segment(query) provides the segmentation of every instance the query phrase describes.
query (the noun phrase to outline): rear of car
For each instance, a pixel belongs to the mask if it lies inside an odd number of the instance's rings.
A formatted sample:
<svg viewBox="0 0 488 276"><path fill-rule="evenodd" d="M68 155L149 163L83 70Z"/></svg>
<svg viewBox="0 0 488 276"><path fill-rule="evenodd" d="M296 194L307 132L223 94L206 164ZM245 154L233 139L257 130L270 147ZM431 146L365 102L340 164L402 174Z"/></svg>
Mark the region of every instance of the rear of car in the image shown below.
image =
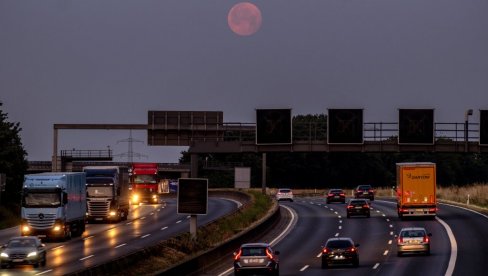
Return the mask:
<svg viewBox="0 0 488 276"><path fill-rule="evenodd" d="M357 198L364 198L374 201L374 190L371 185L358 185L354 191L354 197Z"/></svg>
<svg viewBox="0 0 488 276"><path fill-rule="evenodd" d="M277 201L280 201L285 200L293 202L293 193L291 189L287 188L279 188L277 191L276 196L275 196Z"/></svg>
<svg viewBox="0 0 488 276"><path fill-rule="evenodd" d="M345 196L345 192L341 189L331 189L326 195L326 203L329 204L333 202L338 202L345 203L346 199Z"/></svg>
<svg viewBox="0 0 488 276"><path fill-rule="evenodd" d="M345 237L339 238L329 238L322 248L322 263L321 267L324 269L328 268L332 264L350 264L354 267L359 267L359 254L358 250L359 244L355 244L351 238Z"/></svg>
<svg viewBox="0 0 488 276"><path fill-rule="evenodd" d="M278 257L279 253L278 251L274 251L269 244L265 243L250 243L246 244L243 244L238 251L234 253L234 275L254 274L258 274L279 275L279 261Z"/></svg>
<svg viewBox="0 0 488 276"><path fill-rule="evenodd" d="M423 253L426 255L430 255L430 238L432 235L431 233L427 233L426 229L422 227L411 227L407 228L402 228L400 232L397 237L397 255L401 256L405 253Z"/></svg>
<svg viewBox="0 0 488 276"><path fill-rule="evenodd" d="M347 218L349 218L352 216L366 216L368 219L370 216L370 206L367 200L363 199L351 199L346 207Z"/></svg>

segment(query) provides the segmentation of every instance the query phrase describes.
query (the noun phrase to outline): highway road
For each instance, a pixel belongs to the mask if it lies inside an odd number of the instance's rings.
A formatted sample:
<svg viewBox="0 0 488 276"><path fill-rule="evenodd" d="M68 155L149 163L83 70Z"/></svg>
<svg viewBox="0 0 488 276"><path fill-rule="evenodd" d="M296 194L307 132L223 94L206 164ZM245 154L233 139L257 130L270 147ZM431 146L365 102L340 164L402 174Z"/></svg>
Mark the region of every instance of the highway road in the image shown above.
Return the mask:
<svg viewBox="0 0 488 276"><path fill-rule="evenodd" d="M296 198L294 202L281 202L281 211L286 213L292 210L296 216L295 224L286 236L274 245L274 249L280 251L280 275L343 275L478 275L485 275L488 270L488 243L485 237L488 232L488 217L468 210L453 206L441 204L438 216L435 220L422 219L401 221L397 216L395 202L386 200L376 200L372 202L372 208L371 218L359 217L346 218L345 204L336 203L327 205L322 198ZM357 269L350 266L335 266L325 270L321 269L321 247L328 238L337 236L342 237L351 237L355 242L360 244L360 264ZM395 240L394 235L398 233L401 227L422 226L432 233L431 242L431 256L417 255L397 256ZM231 275L232 257L230 257L226 266L221 268L217 274L224 275ZM266 237L266 241L272 241L274 237Z"/></svg>
<svg viewBox="0 0 488 276"><path fill-rule="evenodd" d="M146 205L132 206L128 220L115 224L88 224L86 230L83 235L66 242L46 242L48 253L46 266L35 269L30 266L22 266L0 270L0 276L7 275L63 275L105 262L128 253L136 251L160 241L167 239L180 233L189 231L189 216L176 214L176 199L168 199L165 204ZM198 216L198 225L204 224L233 211L237 209L236 201L210 197L208 204L208 216ZM12 236L19 235L18 227L0 231L0 243L4 243Z"/></svg>

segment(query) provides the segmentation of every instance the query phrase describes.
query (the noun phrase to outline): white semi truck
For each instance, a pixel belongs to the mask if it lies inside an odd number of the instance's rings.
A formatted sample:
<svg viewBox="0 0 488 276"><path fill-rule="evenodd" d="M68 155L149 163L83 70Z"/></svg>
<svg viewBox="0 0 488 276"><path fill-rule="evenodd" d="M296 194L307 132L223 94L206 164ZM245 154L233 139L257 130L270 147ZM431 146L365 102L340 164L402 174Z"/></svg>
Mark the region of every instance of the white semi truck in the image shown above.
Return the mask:
<svg viewBox="0 0 488 276"><path fill-rule="evenodd" d="M85 229L85 216L87 207L86 202L86 180L85 173L75 172L60 172L58 173L45 173L25 175L22 194L21 215L22 220L21 225L21 235L26 236L37 236L42 238L67 240L74 236L81 236Z"/></svg>

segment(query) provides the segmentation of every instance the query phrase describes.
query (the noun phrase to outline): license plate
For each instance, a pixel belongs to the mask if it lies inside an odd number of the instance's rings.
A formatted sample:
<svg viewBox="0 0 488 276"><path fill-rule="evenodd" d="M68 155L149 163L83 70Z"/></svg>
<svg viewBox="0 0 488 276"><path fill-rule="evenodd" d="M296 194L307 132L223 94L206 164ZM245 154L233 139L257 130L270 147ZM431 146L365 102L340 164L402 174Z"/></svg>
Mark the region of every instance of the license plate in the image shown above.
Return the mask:
<svg viewBox="0 0 488 276"><path fill-rule="evenodd" d="M37 235L37 237L41 238L45 238L47 236L45 235Z"/></svg>
<svg viewBox="0 0 488 276"><path fill-rule="evenodd" d="M366 195L370 194L367 192L362 193L365 195Z"/></svg>
<svg viewBox="0 0 488 276"><path fill-rule="evenodd" d="M95 218L95 220L100 221L104 220L102 219L104 218Z"/></svg>
<svg viewBox="0 0 488 276"><path fill-rule="evenodd" d="M345 257L341 255L338 255L334 256L334 259L344 259Z"/></svg>
<svg viewBox="0 0 488 276"><path fill-rule="evenodd" d="M25 260L21 259L13 259L12 262L22 262Z"/></svg>
<svg viewBox="0 0 488 276"><path fill-rule="evenodd" d="M260 260L258 259L251 259L250 258L249 263L254 263L252 264L259 263Z"/></svg>
<svg viewBox="0 0 488 276"><path fill-rule="evenodd" d="M362 209L362 207L355 207L355 209Z"/></svg>

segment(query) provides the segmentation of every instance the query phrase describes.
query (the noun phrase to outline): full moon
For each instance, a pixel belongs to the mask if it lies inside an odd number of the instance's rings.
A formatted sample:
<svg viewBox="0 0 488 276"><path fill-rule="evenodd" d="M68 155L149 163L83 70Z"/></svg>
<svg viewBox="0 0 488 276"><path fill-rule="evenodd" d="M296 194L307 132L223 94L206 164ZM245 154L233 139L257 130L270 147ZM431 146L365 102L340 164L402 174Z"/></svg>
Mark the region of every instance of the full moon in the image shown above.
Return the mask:
<svg viewBox="0 0 488 276"><path fill-rule="evenodd" d="M246 2L242 2L233 6L230 10L228 14L228 24L231 30L238 35L245 36L249 36L257 32L261 26L262 20L261 13L258 7L252 3Z"/></svg>

